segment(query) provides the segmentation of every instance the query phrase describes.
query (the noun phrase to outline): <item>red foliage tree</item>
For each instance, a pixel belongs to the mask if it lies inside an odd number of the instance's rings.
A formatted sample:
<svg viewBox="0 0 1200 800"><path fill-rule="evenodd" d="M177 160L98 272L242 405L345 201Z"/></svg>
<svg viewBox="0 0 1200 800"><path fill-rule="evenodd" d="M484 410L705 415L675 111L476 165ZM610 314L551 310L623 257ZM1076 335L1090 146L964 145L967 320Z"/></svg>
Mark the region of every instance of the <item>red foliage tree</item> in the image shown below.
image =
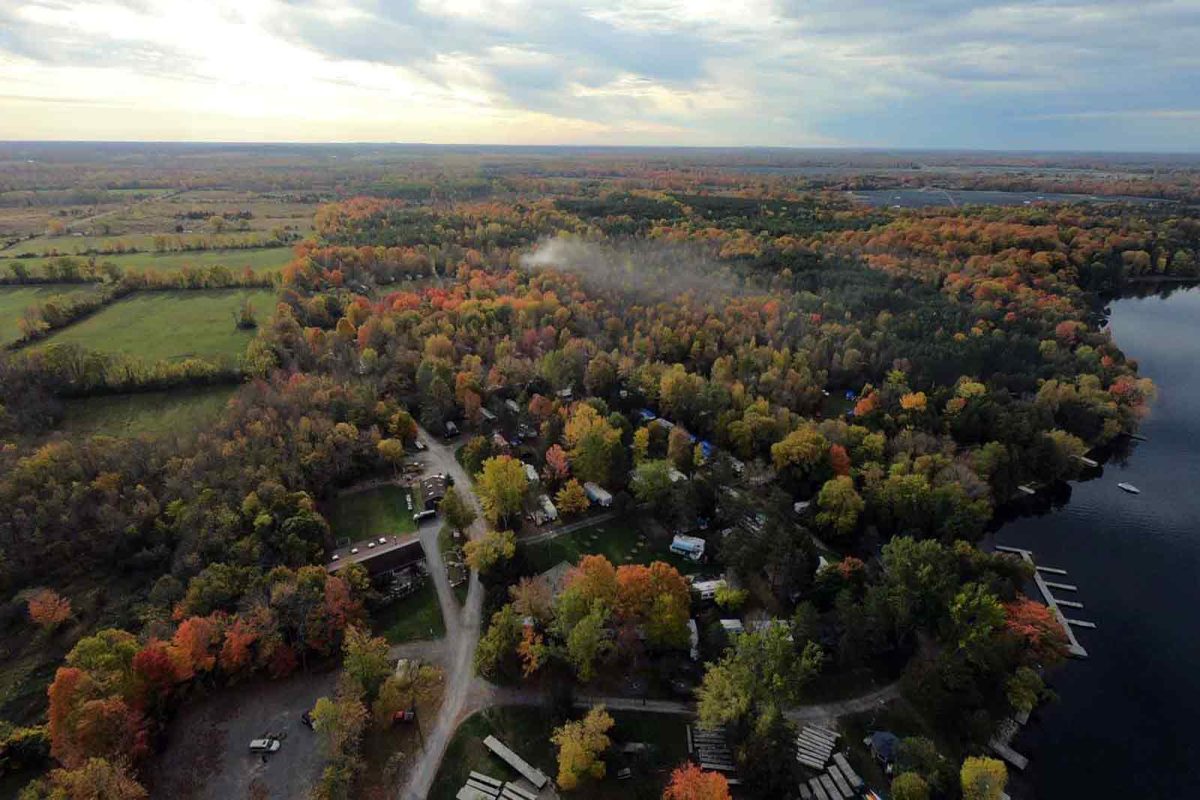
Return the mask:
<svg viewBox="0 0 1200 800"><path fill-rule="evenodd" d="M154 639L133 656L132 667L136 683L137 701L142 708L159 708L166 701L174 687L180 680L180 666L168 645Z"/></svg>
<svg viewBox="0 0 1200 800"><path fill-rule="evenodd" d="M831 445L829 453L831 465L835 474L847 476L850 474L851 464L850 458L845 448L842 445L836 444Z"/></svg>
<svg viewBox="0 0 1200 800"><path fill-rule="evenodd" d="M554 483L568 479L570 472L567 452L558 444L553 444L545 453L545 477L549 482Z"/></svg>
<svg viewBox="0 0 1200 800"><path fill-rule="evenodd" d="M1068 639L1054 614L1049 608L1026 597L1020 597L1015 601L1004 605L1007 631L1027 642L1029 654L1041 664L1052 664L1064 659L1068 651Z"/></svg>
<svg viewBox="0 0 1200 800"><path fill-rule="evenodd" d="M28 613L32 621L46 630L52 630L70 617L72 609L70 601L50 589L41 589L32 594L28 600Z"/></svg>

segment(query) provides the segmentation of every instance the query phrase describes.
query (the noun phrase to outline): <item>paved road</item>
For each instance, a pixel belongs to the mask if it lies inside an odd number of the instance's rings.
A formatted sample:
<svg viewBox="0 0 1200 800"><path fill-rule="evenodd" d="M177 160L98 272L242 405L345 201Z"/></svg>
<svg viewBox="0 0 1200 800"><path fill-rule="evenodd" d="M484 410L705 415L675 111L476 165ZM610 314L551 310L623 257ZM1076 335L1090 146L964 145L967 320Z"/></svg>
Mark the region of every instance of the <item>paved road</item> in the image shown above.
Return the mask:
<svg viewBox="0 0 1200 800"><path fill-rule="evenodd" d="M460 608L449 583L437 539L439 524L426 524L421 527L420 535L445 621L446 637L437 644L437 653L447 672L446 690L437 720L425 739L425 747L420 760L410 772L399 796L405 800L424 800L428 795L447 746L464 714L464 710L477 680L474 673L473 658L481 628L483 589L477 573L471 571L465 607ZM451 475L460 494L477 512L477 520L466 533L471 538L481 535L486 529L479 502L471 488L470 478L454 457L454 451L422 429L418 429L428 448L422 459L434 469Z"/></svg>
<svg viewBox="0 0 1200 800"><path fill-rule="evenodd" d="M845 700L801 705L785 710L784 714L791 722L802 723L833 720L846 715L868 711L899 697L899 682L894 682L871 692ZM577 694L573 700L577 707L590 707L601 703L612 710L637 711L692 716L696 714L695 703L681 701ZM539 691L517 688L498 688L492 687L488 695L477 700L488 705L539 705L545 702L545 695Z"/></svg>
<svg viewBox="0 0 1200 800"><path fill-rule="evenodd" d="M618 514L613 510L594 515L590 515L570 523L559 525L534 535L520 539L520 544L527 545L547 541L583 528L604 523L617 518Z"/></svg>

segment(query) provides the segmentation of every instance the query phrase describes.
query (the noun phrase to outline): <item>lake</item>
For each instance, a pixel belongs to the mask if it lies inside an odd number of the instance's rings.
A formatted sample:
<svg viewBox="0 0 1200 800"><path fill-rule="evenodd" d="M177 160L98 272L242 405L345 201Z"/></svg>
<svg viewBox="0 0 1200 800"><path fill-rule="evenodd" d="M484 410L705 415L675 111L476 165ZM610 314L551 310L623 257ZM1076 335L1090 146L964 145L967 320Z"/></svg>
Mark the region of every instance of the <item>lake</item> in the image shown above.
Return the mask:
<svg viewBox="0 0 1200 800"><path fill-rule="evenodd" d="M1159 387L1159 396L1139 431L1149 441L1135 443L1127 455L1104 466L1100 477L1071 485L1069 502L1041 516L1022 518L1004 525L995 536L996 543L1031 549L1041 564L1068 569L1070 576L1047 579L1078 585L1079 591L1057 594L1086 605L1067 616L1097 622L1097 630L1075 630L1091 657L1070 663L1050 676L1060 700L1039 710L1014 745L1032 760L1024 776L1035 797L1159 798L1200 796L1200 762L1194 748L1200 727L1200 634L1196 611L1200 606L1200 288L1180 289L1165 296L1118 300L1111 305L1110 325L1117 343ZM1116 485L1124 480L1142 489L1141 495L1125 494Z"/></svg>

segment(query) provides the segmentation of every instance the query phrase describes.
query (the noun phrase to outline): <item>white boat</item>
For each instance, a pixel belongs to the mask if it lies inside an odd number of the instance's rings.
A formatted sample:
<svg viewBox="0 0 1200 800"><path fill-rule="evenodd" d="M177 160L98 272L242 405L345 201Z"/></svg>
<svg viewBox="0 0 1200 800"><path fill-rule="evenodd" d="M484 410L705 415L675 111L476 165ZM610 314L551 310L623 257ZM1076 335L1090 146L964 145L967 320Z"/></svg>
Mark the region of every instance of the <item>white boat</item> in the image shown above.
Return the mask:
<svg viewBox="0 0 1200 800"><path fill-rule="evenodd" d="M1140 494L1140 490L1135 486L1129 483L1123 482L1118 484L1118 487L1124 491L1133 494Z"/></svg>

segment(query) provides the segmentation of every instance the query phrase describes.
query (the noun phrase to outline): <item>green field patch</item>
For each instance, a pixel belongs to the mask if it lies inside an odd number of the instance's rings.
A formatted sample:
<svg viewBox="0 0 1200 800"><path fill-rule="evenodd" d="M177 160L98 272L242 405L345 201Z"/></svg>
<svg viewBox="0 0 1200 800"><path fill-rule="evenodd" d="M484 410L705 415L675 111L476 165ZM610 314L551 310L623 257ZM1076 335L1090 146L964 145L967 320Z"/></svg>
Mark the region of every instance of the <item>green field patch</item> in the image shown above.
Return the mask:
<svg viewBox="0 0 1200 800"><path fill-rule="evenodd" d="M435 588L428 579L423 586L412 594L372 613L372 627L376 635L383 636L391 645L409 641L440 638L445 635L445 626Z"/></svg>
<svg viewBox="0 0 1200 800"><path fill-rule="evenodd" d="M31 306L39 305L56 296L69 296L82 295L95 291L95 287L90 285L69 284L53 285L48 284L33 286L0 286L0 347L19 339L21 335L19 324L26 309Z"/></svg>
<svg viewBox="0 0 1200 800"><path fill-rule="evenodd" d="M329 503L325 515L331 526L336 541L355 542L370 538L407 533L416 530L416 524L406 502L409 490L388 484L342 494Z"/></svg>
<svg viewBox="0 0 1200 800"><path fill-rule="evenodd" d="M156 436L191 433L211 426L218 420L236 389L233 385L193 389L113 395L65 400L64 415L58 430L73 436L107 435L117 437Z"/></svg>
<svg viewBox="0 0 1200 800"><path fill-rule="evenodd" d="M12 257L25 254L44 255L75 255L95 251L118 249L154 250L157 237L166 236L171 240L178 238L184 241L200 241L215 245L234 243L254 243L263 241L265 231L259 230L229 231L218 234L205 231L197 231L189 233L130 233L122 235L77 235L41 236L18 243L4 251L4 255Z"/></svg>
<svg viewBox="0 0 1200 800"><path fill-rule="evenodd" d="M161 273L175 272L187 267L197 268L218 265L226 267L236 274L241 274L247 267L257 274L280 269L292 259L291 247L269 247L267 248L223 249L185 252L156 253L152 252L73 257L94 259L97 264L114 263L127 272L144 273L151 270ZM0 272L5 272L5 265L13 263L23 264L32 269L39 269L49 258L25 258L0 261Z"/></svg>
<svg viewBox="0 0 1200 800"><path fill-rule="evenodd" d="M615 565L630 564L648 564L658 560L673 565L683 574L699 572L702 565L671 553L664 547L655 548L648 539L643 542L641 529L631 519L619 519L600 523L549 540L523 546L526 561L533 572L540 573L563 561L575 564L583 555L602 554Z"/></svg>
<svg viewBox="0 0 1200 800"><path fill-rule="evenodd" d="M56 344L74 344L98 352L127 355L147 362L176 361L194 357L214 359L225 358L235 360L242 356L255 331L237 329L234 317L248 300L256 309L259 325L266 324L274 311L276 296L274 290L254 289L139 292L110 305L98 312L53 334L38 347Z"/></svg>
<svg viewBox="0 0 1200 800"><path fill-rule="evenodd" d="M474 770L505 782L519 777L513 769L486 748L482 740L492 734L526 761L554 780L558 756L551 740L554 728L562 723L543 707L499 706L476 714L464 721L449 744L430 794L431 800L452 800ZM609 734L614 746L605 756L606 776L598 781L584 781L570 796L590 800L659 800L669 778L670 772L687 758L686 717L638 712L609 711L615 723ZM647 752L628 756L616 752L623 744L635 742L649 745ZM633 775L627 780L616 779L617 772L627 766ZM582 718L585 710L576 708L572 718Z"/></svg>

